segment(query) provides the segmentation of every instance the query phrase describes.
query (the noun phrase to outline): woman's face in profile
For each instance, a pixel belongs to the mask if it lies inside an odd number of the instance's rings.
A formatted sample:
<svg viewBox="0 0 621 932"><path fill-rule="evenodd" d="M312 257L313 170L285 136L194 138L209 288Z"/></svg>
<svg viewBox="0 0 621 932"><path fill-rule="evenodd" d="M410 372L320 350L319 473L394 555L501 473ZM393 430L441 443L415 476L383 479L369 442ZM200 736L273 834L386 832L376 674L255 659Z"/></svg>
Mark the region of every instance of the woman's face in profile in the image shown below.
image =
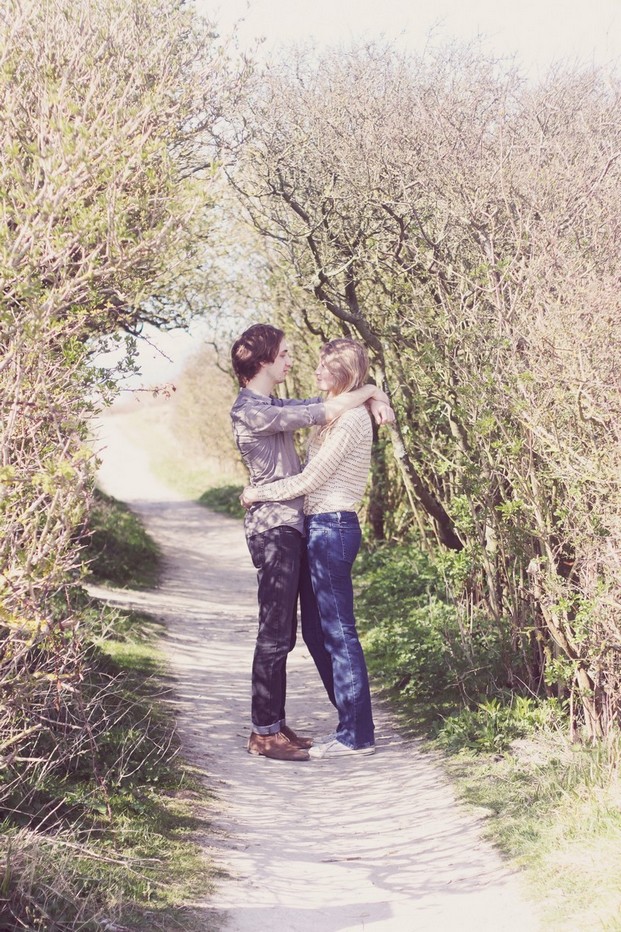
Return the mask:
<svg viewBox="0 0 621 932"><path fill-rule="evenodd" d="M318 365L315 371L315 375L318 388L322 391L329 393L331 392L335 385L335 378L329 370L320 356Z"/></svg>

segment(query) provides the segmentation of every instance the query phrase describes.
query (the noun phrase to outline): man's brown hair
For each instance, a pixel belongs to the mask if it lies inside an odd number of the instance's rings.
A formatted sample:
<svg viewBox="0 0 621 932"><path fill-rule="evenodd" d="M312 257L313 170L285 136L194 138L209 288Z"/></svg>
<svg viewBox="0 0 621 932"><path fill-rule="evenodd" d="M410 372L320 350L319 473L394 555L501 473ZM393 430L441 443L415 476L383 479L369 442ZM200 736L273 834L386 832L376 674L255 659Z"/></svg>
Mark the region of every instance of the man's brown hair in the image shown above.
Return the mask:
<svg viewBox="0 0 621 932"><path fill-rule="evenodd" d="M279 348L284 337L284 332L278 328L268 324L255 324L248 328L234 343L231 350L231 356L232 364L240 386L244 387L260 370L262 364L275 362Z"/></svg>

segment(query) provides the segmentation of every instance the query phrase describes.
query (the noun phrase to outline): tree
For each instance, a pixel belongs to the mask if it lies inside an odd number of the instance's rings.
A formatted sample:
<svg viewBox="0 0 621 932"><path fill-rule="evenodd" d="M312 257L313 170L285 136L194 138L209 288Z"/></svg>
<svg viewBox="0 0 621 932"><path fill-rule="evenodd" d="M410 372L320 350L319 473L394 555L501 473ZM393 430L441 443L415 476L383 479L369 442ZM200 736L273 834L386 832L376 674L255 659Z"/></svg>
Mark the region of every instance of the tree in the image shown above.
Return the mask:
<svg viewBox="0 0 621 932"><path fill-rule="evenodd" d="M621 143L618 119L619 87L613 75L557 71L536 89L470 49L445 50L423 59L408 58L383 47L369 46L312 59L304 55L269 70L252 109L253 119L244 161L231 178L255 227L270 241L274 261L289 264L308 299L303 318L310 331L349 332L365 340L398 410L397 453L403 490L425 536L455 552L448 581L456 598L511 636L516 653L506 661L506 683L562 689L581 709L589 735L600 735L614 719L620 704L618 665L619 626L613 619L619 591L618 533L621 502L618 465L620 324L614 282L619 266L618 196Z"/></svg>
<svg viewBox="0 0 621 932"><path fill-rule="evenodd" d="M79 531L88 508L93 482L94 457L88 444L89 417L113 386L110 377L89 365L97 341L120 330L136 334L145 320L166 327L178 321L179 311L163 300L175 276L193 260L195 220L214 198L213 126L231 115L242 86L244 63L236 69L209 27L178 0L9 0L0 19L0 463L0 687L6 692L0 715L0 754L6 752L6 782L10 787L31 776L40 761L46 767L63 767L73 754L93 752L81 702L85 634L74 596L82 577Z"/></svg>

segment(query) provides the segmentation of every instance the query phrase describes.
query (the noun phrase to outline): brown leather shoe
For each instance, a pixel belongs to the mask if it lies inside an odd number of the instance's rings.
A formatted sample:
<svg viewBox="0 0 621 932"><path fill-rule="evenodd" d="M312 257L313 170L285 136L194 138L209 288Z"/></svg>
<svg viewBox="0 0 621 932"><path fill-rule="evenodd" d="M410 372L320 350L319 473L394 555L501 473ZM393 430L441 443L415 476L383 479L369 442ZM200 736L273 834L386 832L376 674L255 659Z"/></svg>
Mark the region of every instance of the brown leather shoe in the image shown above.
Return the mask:
<svg viewBox="0 0 621 932"><path fill-rule="evenodd" d="M298 736L293 730L286 725L281 725L281 733L285 735L294 746L301 749L308 749L312 746L313 742L311 738Z"/></svg>
<svg viewBox="0 0 621 932"><path fill-rule="evenodd" d="M278 760L301 761L305 761L309 760L309 755L308 751L295 746L282 731L275 734L267 735L259 735L253 732L251 733L248 743L248 752L253 755L258 755Z"/></svg>

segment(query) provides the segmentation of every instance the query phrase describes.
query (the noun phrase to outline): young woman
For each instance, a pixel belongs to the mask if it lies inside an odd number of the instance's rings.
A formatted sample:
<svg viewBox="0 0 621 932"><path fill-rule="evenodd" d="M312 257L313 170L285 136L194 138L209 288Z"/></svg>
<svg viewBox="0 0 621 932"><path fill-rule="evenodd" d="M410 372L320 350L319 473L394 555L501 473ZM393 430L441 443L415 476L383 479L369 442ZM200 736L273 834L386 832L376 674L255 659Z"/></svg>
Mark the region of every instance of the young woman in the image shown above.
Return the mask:
<svg viewBox="0 0 621 932"><path fill-rule="evenodd" d="M311 757L324 758L371 754L375 751L373 722L367 668L355 624L351 570L361 542L360 526L355 508L364 494L371 459L372 425L368 410L363 406L344 413L329 425L313 429L310 440L307 465L301 474L259 486L249 486L244 491L241 502L248 507L256 502L289 500L303 494L309 568L326 648L331 658L335 703L339 717L336 733L313 744L309 752ZM355 340L335 339L323 346L315 374L319 388L331 398L365 384L369 365L366 348Z"/></svg>

